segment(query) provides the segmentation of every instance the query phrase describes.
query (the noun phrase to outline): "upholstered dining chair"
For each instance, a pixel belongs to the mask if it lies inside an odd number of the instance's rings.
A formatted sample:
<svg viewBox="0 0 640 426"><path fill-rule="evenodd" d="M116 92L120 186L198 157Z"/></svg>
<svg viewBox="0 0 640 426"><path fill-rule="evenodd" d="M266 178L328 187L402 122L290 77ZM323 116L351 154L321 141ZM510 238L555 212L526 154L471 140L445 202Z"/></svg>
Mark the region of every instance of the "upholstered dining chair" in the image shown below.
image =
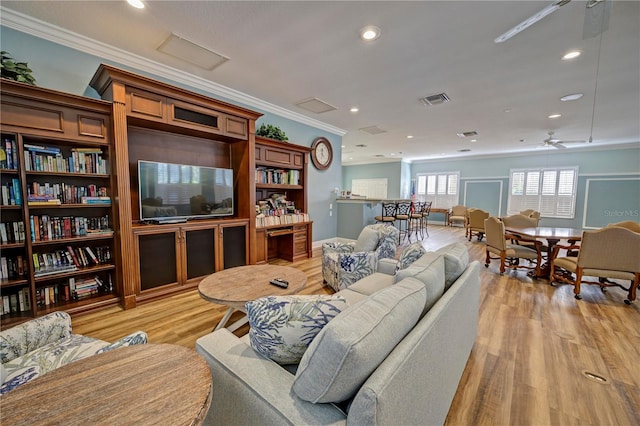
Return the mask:
<svg viewBox="0 0 640 426"><path fill-rule="evenodd" d="M640 233L640 224L639 222L629 221L621 221L623 222L611 223L613 224L608 224L607 227L620 227L625 228L637 233Z"/></svg>
<svg viewBox="0 0 640 426"><path fill-rule="evenodd" d="M454 223L461 223L465 227L466 216L466 212L467 208L463 205L457 205L452 207L450 212L449 217L448 225L450 226Z"/></svg>
<svg viewBox="0 0 640 426"><path fill-rule="evenodd" d="M583 232L580 246L566 246L556 245L551 256L551 270L550 279L551 285L557 282L573 284L575 299L581 299L581 284L588 284L599 285L603 292L607 287L616 286L628 291L628 295L624 302L628 305L636 299L636 291L640 283L640 234L625 228L612 226L596 230ZM577 257L571 256L557 257L560 249L573 250L578 250ZM598 278L598 281L584 280L586 276ZM630 281L630 287L625 287L620 281Z"/></svg>
<svg viewBox="0 0 640 426"><path fill-rule="evenodd" d="M503 216L502 220L506 228L512 227L513 228L522 228L537 227L540 219L533 216L529 216L522 213L513 215L504 217ZM513 242L533 249L535 245L535 241L521 237L516 243L515 239ZM542 245L541 248L543 254L543 258L546 258L545 254L547 251L547 247L541 242Z"/></svg>
<svg viewBox="0 0 640 426"><path fill-rule="evenodd" d="M355 242L343 243L324 243L322 247L322 268L323 280L336 291L342 290L357 281L377 271L379 259L394 258L399 240L399 230L392 225L380 223L365 226Z"/></svg>
<svg viewBox="0 0 640 426"><path fill-rule="evenodd" d="M482 240L485 233L485 227L484 222L490 215L489 213L481 209L471 209L468 214L467 233L468 239L470 242L474 234L477 238L478 242Z"/></svg>
<svg viewBox="0 0 640 426"><path fill-rule="evenodd" d="M519 214L534 218L538 220L539 222L541 215L541 213L540 212L535 210L536 209L529 209L521 211L520 212Z"/></svg>
<svg viewBox="0 0 640 426"><path fill-rule="evenodd" d="M500 274L502 275L507 267L512 269L523 268L535 271L535 276L540 276L541 258L541 252L540 248L541 244L538 240L534 242L534 248L526 247L518 244L508 243L507 240L519 240L518 236L505 235L505 226L503 222L495 217L490 217L485 219L484 226L486 234L486 252L485 267L488 267L491 259L500 259ZM535 266L527 266L519 263L519 259L526 259L531 262L535 262ZM497 255L499 257L491 257L491 254Z"/></svg>

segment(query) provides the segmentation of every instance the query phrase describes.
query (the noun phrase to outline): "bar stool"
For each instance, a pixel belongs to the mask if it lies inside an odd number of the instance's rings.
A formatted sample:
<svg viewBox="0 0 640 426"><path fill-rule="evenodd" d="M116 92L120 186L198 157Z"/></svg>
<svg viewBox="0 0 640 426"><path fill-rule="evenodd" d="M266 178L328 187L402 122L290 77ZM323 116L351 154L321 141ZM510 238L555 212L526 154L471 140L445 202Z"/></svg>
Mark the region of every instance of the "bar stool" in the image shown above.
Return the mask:
<svg viewBox="0 0 640 426"><path fill-rule="evenodd" d="M389 201L382 201L382 208L381 215L375 216L376 223L390 223L395 226L396 214L396 203Z"/></svg>
<svg viewBox="0 0 640 426"><path fill-rule="evenodd" d="M424 238L424 234L422 230L423 222L422 210L425 203L423 202L417 201L413 202L411 211L410 216L409 226L411 235L414 230L416 234L416 238L418 238L418 233L419 231L422 239ZM409 240L410 236L409 234Z"/></svg>
<svg viewBox="0 0 640 426"><path fill-rule="evenodd" d="M410 235L410 220L411 208L412 204L411 201L398 201L396 205L397 207L395 217L396 221L398 221L398 228L400 232L400 241L402 240L401 236L403 232L407 239ZM404 224L404 232L403 229L403 222Z"/></svg>

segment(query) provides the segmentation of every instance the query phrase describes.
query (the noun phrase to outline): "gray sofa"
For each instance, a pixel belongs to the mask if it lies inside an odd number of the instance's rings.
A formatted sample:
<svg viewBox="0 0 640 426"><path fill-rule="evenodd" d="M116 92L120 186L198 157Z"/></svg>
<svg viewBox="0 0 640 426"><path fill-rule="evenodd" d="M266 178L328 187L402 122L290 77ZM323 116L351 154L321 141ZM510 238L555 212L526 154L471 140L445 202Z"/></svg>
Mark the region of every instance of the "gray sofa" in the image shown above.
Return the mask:
<svg viewBox="0 0 640 426"><path fill-rule="evenodd" d="M260 355L251 348L248 337L238 338L224 328L197 339L196 350L209 362L213 379L213 400L205 423L232 425L278 425L285 424L308 425L322 424L393 425L443 425L476 337L479 305L479 262L469 263L467 249L463 244L457 243L437 251L423 254L409 266L396 271L397 261L387 259L381 263L377 272L336 293L348 300L349 306L329 322L312 341L298 366L282 366ZM328 346L335 334L354 317L359 320L350 325L356 328L367 328L366 337L356 336L353 345L341 353ZM375 362L372 372L359 379L360 365ZM312 368L319 369L314 374L329 376L331 382L328 388L322 382L327 378L310 375ZM344 387L357 386L345 401ZM389 334L396 335L399 342L382 342ZM380 308L387 311L377 319L371 319ZM417 322L407 322L407 318L414 315ZM342 332L347 335L354 333L352 328ZM356 353L359 357L349 360Z"/></svg>

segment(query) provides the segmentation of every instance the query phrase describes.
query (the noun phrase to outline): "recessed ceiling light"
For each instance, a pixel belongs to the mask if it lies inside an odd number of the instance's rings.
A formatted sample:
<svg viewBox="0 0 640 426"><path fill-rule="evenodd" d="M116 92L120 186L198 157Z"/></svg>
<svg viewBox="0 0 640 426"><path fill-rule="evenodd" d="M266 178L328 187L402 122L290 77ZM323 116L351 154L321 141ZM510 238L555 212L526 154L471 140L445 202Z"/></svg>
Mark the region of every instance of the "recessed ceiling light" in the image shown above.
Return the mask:
<svg viewBox="0 0 640 426"><path fill-rule="evenodd" d="M407 139L411 139L415 137L412 135L407 135L406 139L407 137Z"/></svg>
<svg viewBox="0 0 640 426"><path fill-rule="evenodd" d="M504 109L503 113L504 112L505 113L509 113L512 111L509 109Z"/></svg>
<svg viewBox="0 0 640 426"><path fill-rule="evenodd" d="M128 3L133 7L138 9L142 9L145 7L144 3L140 0L127 0Z"/></svg>
<svg viewBox="0 0 640 426"><path fill-rule="evenodd" d="M576 94L572 94L566 95L560 98L561 101L571 101L580 99L585 95L581 93L574 93Z"/></svg>
<svg viewBox="0 0 640 426"><path fill-rule="evenodd" d="M549 115L548 118L553 119L561 117L561 114L551 114L553 115Z"/></svg>
<svg viewBox="0 0 640 426"><path fill-rule="evenodd" d="M360 30L360 36L362 40L367 41L371 41L375 40L379 38L381 32L379 28L374 26L366 26Z"/></svg>
<svg viewBox="0 0 640 426"><path fill-rule="evenodd" d="M357 107L351 107L350 110L351 113L357 113L359 110L359 108Z"/></svg>
<svg viewBox="0 0 640 426"><path fill-rule="evenodd" d="M571 51L565 54L562 58L562 60L567 60L574 59L580 56L582 52L577 50L575 51Z"/></svg>
<svg viewBox="0 0 640 426"><path fill-rule="evenodd" d="M471 139L470 142L477 142L477 139Z"/></svg>
<svg viewBox="0 0 640 426"><path fill-rule="evenodd" d="M346 148L346 145L341 145L341 148Z"/></svg>

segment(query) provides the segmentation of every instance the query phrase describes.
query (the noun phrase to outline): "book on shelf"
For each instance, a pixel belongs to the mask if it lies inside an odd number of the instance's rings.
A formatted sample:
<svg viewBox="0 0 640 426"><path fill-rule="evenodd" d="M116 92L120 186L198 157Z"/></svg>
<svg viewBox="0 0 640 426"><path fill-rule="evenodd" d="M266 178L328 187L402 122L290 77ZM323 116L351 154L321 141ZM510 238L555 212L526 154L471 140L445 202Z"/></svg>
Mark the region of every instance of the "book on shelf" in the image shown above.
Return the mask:
<svg viewBox="0 0 640 426"><path fill-rule="evenodd" d="M81 203L84 204L111 204L111 197L105 196L84 196L82 197L81 198Z"/></svg>

